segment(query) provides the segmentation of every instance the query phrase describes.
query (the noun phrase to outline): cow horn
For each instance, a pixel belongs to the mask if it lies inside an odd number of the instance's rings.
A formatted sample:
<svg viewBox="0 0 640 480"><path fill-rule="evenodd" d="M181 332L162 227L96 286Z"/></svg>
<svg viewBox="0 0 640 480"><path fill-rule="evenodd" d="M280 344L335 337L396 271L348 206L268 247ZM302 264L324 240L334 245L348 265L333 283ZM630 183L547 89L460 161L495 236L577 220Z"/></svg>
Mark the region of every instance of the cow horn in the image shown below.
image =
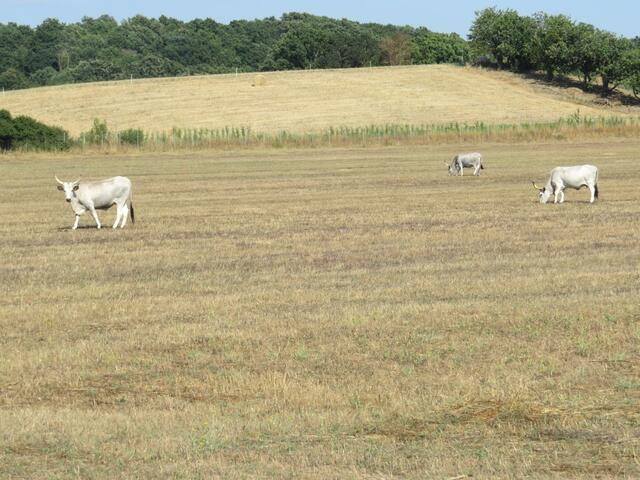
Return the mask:
<svg viewBox="0 0 640 480"><path fill-rule="evenodd" d="M64 182L62 182L62 181L58 179L57 175L54 175L54 176L56 180L59 184L64 184Z"/></svg>
<svg viewBox="0 0 640 480"><path fill-rule="evenodd" d="M540 190L542 190L542 188L538 187L534 181L532 181L532 183L535 189Z"/></svg>
<svg viewBox="0 0 640 480"><path fill-rule="evenodd" d="M448 166L450 165L446 162L443 162L445 166L449 167Z"/></svg>
<svg viewBox="0 0 640 480"><path fill-rule="evenodd" d="M80 177L79 179L71 183L74 185L75 185L79 184L80 180Z"/></svg>

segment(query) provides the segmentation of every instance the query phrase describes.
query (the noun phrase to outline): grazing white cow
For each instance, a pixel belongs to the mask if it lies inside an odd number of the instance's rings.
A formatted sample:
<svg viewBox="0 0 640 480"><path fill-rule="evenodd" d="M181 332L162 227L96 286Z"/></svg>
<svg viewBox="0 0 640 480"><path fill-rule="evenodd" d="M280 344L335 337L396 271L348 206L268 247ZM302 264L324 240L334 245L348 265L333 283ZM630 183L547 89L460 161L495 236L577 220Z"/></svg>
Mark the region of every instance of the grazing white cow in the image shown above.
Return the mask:
<svg viewBox="0 0 640 480"><path fill-rule="evenodd" d="M598 167L591 165L579 165L581 166L557 167L551 170L550 176L548 181L544 187L540 188L532 181L533 185L539 192L539 197L540 203L547 203L551 196L554 195L554 203L564 203L564 189L568 187L579 190L582 186L587 186L591 194L590 203L593 203L598 197Z"/></svg>
<svg viewBox="0 0 640 480"><path fill-rule="evenodd" d="M80 215L88 211L92 214L99 230L102 226L95 210L106 210L115 204L117 208L117 213L113 228L117 228L119 221L121 229L125 226L130 209L132 223L135 223L134 212L131 196L131 182L128 178L119 176L96 182L64 182L55 177L56 181L60 184L57 188L64 192L66 201L70 203L75 215L75 221L72 229L77 229Z"/></svg>
<svg viewBox="0 0 640 480"><path fill-rule="evenodd" d="M485 169L482 163L482 155L476 151L471 153L467 153L459 154L453 157L451 164L444 163L448 168L448 175L458 175L463 176L463 168L474 168L474 175L478 176L481 169Z"/></svg>

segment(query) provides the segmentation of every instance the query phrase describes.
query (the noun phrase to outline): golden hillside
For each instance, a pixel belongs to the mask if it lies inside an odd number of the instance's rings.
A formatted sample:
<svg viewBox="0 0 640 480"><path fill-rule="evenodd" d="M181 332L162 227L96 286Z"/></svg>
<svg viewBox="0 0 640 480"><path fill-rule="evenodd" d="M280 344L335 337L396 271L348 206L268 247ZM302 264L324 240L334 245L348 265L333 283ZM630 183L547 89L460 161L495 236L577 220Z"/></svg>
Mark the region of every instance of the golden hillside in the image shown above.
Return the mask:
<svg viewBox="0 0 640 480"><path fill-rule="evenodd" d="M508 73L444 65L339 70L295 71L266 73L256 83L256 74L222 75L153 79L68 85L7 92L0 99L0 108L8 109L14 115L25 114L47 123L60 126L75 134L88 130L94 118L105 119L112 130L138 127L151 131L169 130L173 127L214 128L229 126L248 126L258 133L285 130L293 132L316 131L332 126L356 126L391 123L427 124L451 122L519 123L529 121L552 120L580 111L582 115L595 116L612 114L612 109L599 106L580 93L540 87L533 82Z"/></svg>

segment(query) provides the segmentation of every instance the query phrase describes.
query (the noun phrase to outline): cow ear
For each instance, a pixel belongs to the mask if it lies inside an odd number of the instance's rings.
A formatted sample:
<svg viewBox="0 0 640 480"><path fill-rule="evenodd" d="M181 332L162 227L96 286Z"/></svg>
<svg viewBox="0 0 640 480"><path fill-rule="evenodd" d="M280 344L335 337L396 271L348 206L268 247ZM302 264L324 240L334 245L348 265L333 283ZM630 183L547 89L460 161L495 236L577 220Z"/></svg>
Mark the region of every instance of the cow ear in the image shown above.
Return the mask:
<svg viewBox="0 0 640 480"><path fill-rule="evenodd" d="M79 186L80 185L75 185L73 189L73 191L74 191L78 190Z"/></svg>
<svg viewBox="0 0 640 480"><path fill-rule="evenodd" d="M58 184L57 189L61 191L63 190L63 187L60 185L59 186Z"/></svg>

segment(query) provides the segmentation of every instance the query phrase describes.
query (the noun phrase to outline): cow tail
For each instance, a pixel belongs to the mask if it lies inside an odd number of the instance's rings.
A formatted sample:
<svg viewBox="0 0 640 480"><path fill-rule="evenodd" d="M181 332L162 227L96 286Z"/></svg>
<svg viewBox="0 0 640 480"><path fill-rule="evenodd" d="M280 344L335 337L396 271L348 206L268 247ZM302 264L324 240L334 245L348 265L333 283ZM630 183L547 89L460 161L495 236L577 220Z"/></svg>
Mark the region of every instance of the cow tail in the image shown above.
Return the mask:
<svg viewBox="0 0 640 480"><path fill-rule="evenodd" d="M480 166L480 170L481 168L483 171L484 167L484 166L481 162Z"/></svg>
<svg viewBox="0 0 640 480"><path fill-rule="evenodd" d="M135 216L133 204L132 199L132 193L130 193L129 200L130 208L130 212L131 220L132 224L135 224Z"/></svg>
<svg viewBox="0 0 640 480"><path fill-rule="evenodd" d="M598 195L599 193L597 183L594 187L594 198L598 199Z"/></svg>

